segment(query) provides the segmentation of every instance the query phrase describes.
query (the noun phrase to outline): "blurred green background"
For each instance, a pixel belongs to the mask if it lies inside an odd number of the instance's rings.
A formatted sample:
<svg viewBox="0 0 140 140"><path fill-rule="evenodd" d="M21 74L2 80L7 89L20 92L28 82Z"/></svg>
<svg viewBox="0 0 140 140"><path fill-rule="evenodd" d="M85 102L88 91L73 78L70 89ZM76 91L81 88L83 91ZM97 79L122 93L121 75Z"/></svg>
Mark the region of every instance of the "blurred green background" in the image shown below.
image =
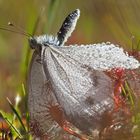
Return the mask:
<svg viewBox="0 0 140 140"><path fill-rule="evenodd" d="M81 10L81 15L77 25L76 29L69 40L68 40L67 44L88 44L100 42L105 42L109 41L113 43L118 44L124 47L125 49L130 50L132 49L132 44L136 47L140 38L140 0L76 0L19 0L0 0L0 27L11 28L6 25L9 21L13 23L17 26L22 28L29 33L33 33L33 29L35 31L35 35L40 35L45 33L57 35L56 34L60 27L65 17L72 11L78 8ZM27 70L28 69L29 55L30 53L28 43L28 38L24 36L9 32L0 30L0 108L6 111L9 110L6 98L7 97L13 100L17 94L22 94L21 89L22 83L26 84Z"/></svg>

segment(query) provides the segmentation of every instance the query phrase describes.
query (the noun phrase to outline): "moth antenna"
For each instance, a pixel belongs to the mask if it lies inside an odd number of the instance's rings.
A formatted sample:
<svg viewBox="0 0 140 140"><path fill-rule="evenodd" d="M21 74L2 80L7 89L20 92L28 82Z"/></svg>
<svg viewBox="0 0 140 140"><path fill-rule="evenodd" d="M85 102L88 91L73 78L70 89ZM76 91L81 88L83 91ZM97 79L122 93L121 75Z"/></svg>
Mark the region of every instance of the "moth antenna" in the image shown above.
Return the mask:
<svg viewBox="0 0 140 140"><path fill-rule="evenodd" d="M32 35L26 32L20 27L14 25L13 23L9 22L8 21L8 26L12 27L12 29L10 29L6 27L0 27L1 30L7 31L19 34L29 37L32 37Z"/></svg>
<svg viewBox="0 0 140 140"><path fill-rule="evenodd" d="M20 32L27 35L27 36L31 37L33 36L29 33L28 33L22 28L10 22L8 22L8 26L12 26L10 27L14 28Z"/></svg>
<svg viewBox="0 0 140 140"><path fill-rule="evenodd" d="M57 36L59 43L58 45L61 46L62 45L67 41L68 37L70 37L72 32L74 31L77 21L79 18L80 14L80 11L81 10L77 9L76 10L69 14L65 19L60 29L59 28L59 33L58 31Z"/></svg>

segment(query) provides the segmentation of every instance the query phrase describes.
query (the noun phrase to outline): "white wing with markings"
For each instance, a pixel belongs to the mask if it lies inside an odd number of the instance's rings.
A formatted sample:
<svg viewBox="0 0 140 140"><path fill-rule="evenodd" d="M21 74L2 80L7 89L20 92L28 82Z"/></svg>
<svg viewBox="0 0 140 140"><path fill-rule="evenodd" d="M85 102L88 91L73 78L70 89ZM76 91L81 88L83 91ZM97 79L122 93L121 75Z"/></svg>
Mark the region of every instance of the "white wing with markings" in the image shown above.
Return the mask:
<svg viewBox="0 0 140 140"><path fill-rule="evenodd" d="M47 135L53 131L53 133L57 131L58 127L56 130L56 122L50 118L48 117L50 117L48 113L49 113L48 108L50 106L50 102L52 104L57 104L56 98L55 97L52 91L52 89L48 79L46 77L43 70L42 65L39 61L40 61L40 57L35 51L34 53L30 64L30 68L28 76L28 104L30 117L31 131L37 136Z"/></svg>
<svg viewBox="0 0 140 140"><path fill-rule="evenodd" d="M102 119L108 116L109 112L113 109L114 103L114 101L112 97L113 89L112 82L110 78L101 71L94 70L87 67L84 67L80 65L78 61L67 55L67 53L63 52L63 49L66 50L67 48L59 48L47 47L43 47L41 56L42 58L43 68L46 76L49 77L54 93L59 103L63 110L68 121L69 121L82 131L88 132L91 130L99 128L103 127L102 126L102 122L101 124Z"/></svg>

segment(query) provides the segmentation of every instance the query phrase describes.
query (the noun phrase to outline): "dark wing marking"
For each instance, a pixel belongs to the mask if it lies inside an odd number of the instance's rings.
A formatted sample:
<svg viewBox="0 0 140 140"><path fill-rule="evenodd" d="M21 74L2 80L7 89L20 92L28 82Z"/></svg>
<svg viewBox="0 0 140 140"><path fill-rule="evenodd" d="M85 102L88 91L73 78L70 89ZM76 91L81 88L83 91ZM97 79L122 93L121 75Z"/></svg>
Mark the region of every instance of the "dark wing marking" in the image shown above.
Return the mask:
<svg viewBox="0 0 140 140"><path fill-rule="evenodd" d="M71 34L75 28L77 21L80 15L80 11L81 10L77 9L76 10L69 14L64 21L58 33L57 32L57 37L59 42L58 46L59 46L63 45L67 40L69 36L70 37Z"/></svg>

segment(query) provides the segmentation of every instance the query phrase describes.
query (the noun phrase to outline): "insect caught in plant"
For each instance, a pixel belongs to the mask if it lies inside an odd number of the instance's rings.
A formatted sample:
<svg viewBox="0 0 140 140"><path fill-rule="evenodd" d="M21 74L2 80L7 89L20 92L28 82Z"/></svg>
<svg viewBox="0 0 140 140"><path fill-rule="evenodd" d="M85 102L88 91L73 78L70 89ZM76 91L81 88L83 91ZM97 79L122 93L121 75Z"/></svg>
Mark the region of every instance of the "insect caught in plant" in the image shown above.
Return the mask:
<svg viewBox="0 0 140 140"><path fill-rule="evenodd" d="M28 75L28 104L30 116L31 131L36 135L34 136L48 139L52 139L57 133L61 133L63 129L69 133L81 139L86 139L81 133L81 132L85 134L90 135L96 130L101 131L109 125L111 125L113 120L111 115L114 110L115 105L114 100L114 89L112 80L105 72L111 70L115 68L126 69L134 69L139 68L140 64L136 59L129 55L122 49L113 44L109 43L102 43L87 45L72 45L66 46L64 45L67 40L71 34L74 30L78 19L80 15L80 11L81 10L77 9L69 14L64 21L61 27L56 36L48 35L43 35L35 37L28 34L30 47L35 50L33 54ZM120 86L119 87L115 90L119 90ZM77 133L77 129L79 130Z"/></svg>
<svg viewBox="0 0 140 140"><path fill-rule="evenodd" d="M140 63L135 59L131 56L124 52L122 48L117 47L113 44L107 43L96 44L86 45L76 45L64 46L64 44L75 28L78 19L80 15L80 10L78 9L68 15L62 25L56 37L45 35L30 38L29 41L31 48L35 49L31 62L29 76L28 80L29 98L29 108L31 120L31 124L37 123L38 127L41 132L40 136L43 135L49 135L50 129L54 131L55 122L57 119L58 125L61 121L61 128L67 121L86 134L92 133L92 131L96 129L100 130L104 128L107 124L102 124L103 121L108 119L114 107L114 103L113 94L114 90L112 84L111 78L106 75L103 71L108 71L114 68L131 69L135 69L139 67ZM51 110L50 101L52 105L53 104L57 104L57 108L56 112L52 113L55 109L49 112ZM50 112L50 118L56 118L50 121L47 117ZM36 62L40 59L40 63ZM53 116L55 113L55 117Z"/></svg>

